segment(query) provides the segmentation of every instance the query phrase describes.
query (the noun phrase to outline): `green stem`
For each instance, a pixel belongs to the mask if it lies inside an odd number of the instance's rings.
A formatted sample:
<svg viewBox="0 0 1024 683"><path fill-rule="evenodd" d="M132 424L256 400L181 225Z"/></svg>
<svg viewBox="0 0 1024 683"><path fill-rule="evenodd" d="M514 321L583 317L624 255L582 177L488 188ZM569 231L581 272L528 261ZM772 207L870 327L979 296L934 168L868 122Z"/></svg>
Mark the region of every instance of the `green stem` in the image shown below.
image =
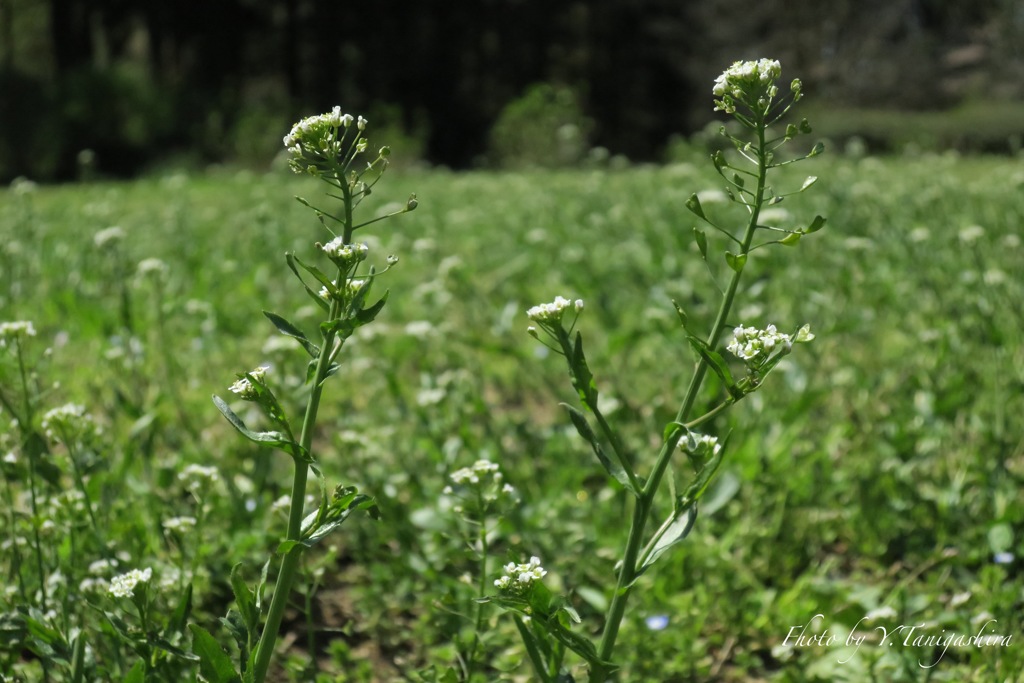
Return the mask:
<svg viewBox="0 0 1024 683"><path fill-rule="evenodd" d="M634 513L615 592L607 613L605 626L598 650L601 662L610 662L633 582L636 578L636 565L654 498L682 432L679 430L663 444L651 475L634 505ZM759 119L756 129L758 140L758 181L755 199L751 205L751 213L741 244L740 254L748 254L755 233L760 210L763 203L767 170L764 121ZM742 266L732 276L707 341L709 348L717 346L733 304L742 274ZM684 425L695 402L709 367L702 359L698 364L675 420ZM609 673L605 666L596 666L591 673L590 683L604 683Z"/></svg>
<svg viewBox="0 0 1024 683"><path fill-rule="evenodd" d="M255 683L262 683L265 679L291 588L300 562L303 546L295 545L285 555L278 575L265 626L257 648L254 676ZM334 334L324 339L314 378L314 385L307 405L300 442L303 452L308 453L311 446L316 418L322 393L323 382L326 377ZM300 541L308 470L308 464L298 457L293 457L295 469L293 477L288 527L286 539L292 541ZM335 301L332 305L332 320L339 306Z"/></svg>
<svg viewBox="0 0 1024 683"><path fill-rule="evenodd" d="M26 450L29 459L30 489L30 500L32 515L33 538L35 555L39 577L39 582L41 598L41 608L44 613L47 609L46 576L42 556L40 536L38 526L38 507L36 487L36 458L40 456L36 451L36 446L33 442ZM22 347L20 340L17 345L17 354L20 378L22 387L24 406L23 422L19 422L24 442L28 443L33 437L33 422L34 418L29 390L28 379ZM46 672L44 667L44 676Z"/></svg>
<svg viewBox="0 0 1024 683"><path fill-rule="evenodd" d="M5 477L4 483L7 496L7 508L9 524L9 541L11 545L12 553L12 563L11 568L12 572L16 574L20 597L23 602L27 602L27 596L24 577L22 569L22 564L21 551L17 542L18 538L16 524L14 499L14 495L10 479Z"/></svg>
<svg viewBox="0 0 1024 683"><path fill-rule="evenodd" d="M485 603L477 603L477 610L473 640L471 644L467 659L467 673L466 680L470 681L476 665L476 657L480 642L480 634L484 627ZM480 562L478 590L478 598L484 598L487 591L487 577L488 554L489 550L487 536L486 519L481 521L479 537L481 557ZM483 498L479 493L477 498ZM483 509L482 505L478 506Z"/></svg>
<svg viewBox="0 0 1024 683"><path fill-rule="evenodd" d="M688 430L692 430L704 423L710 420L725 410L736 402L736 400L730 397L729 399L723 402L708 412L701 416L692 420L684 425Z"/></svg>
<svg viewBox="0 0 1024 683"><path fill-rule="evenodd" d="M261 683L265 681L285 610L304 547L297 542L284 556L276 582L265 625L257 646L254 668L254 682ZM307 405L300 439L301 453L310 453L318 410L325 380L330 366L335 336L335 332L330 332L324 337L313 380L313 387ZM295 467L292 485L288 527L286 541L300 541L306 485L308 477L308 464L296 455L292 455ZM352 231L352 211L350 190L342 181L345 209L345 219L343 237L345 243L350 242ZM341 314L340 303L335 299L331 304L329 320L333 321Z"/></svg>
<svg viewBox="0 0 1024 683"><path fill-rule="evenodd" d="M543 683L549 683L553 680L545 665L543 657L536 644L532 635L520 616L514 615L514 621L519 632L535 672Z"/></svg>
<svg viewBox="0 0 1024 683"><path fill-rule="evenodd" d="M89 519L91 524L94 537L102 550L106 548L104 540L94 512L94 507L85 485L84 478L77 459L77 449L68 442L69 458L71 461L75 482L83 496L83 498Z"/></svg>

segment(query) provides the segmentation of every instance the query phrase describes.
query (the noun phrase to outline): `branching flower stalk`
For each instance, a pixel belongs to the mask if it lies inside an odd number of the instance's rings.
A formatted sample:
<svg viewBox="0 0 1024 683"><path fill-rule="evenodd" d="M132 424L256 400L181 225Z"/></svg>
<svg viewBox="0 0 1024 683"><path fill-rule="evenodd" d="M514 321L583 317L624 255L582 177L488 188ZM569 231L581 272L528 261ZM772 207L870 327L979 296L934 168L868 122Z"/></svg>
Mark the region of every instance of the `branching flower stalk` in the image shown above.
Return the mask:
<svg viewBox="0 0 1024 683"><path fill-rule="evenodd" d="M472 639L462 657L463 680L472 680L481 658L481 635L485 632L487 595L489 584L488 560L490 549L489 536L494 528L491 523L500 519L506 511L517 504L519 499L517 490L504 480L504 475L499 465L485 459L479 459L472 466L460 468L450 474L450 484L443 489L444 495L452 498L457 502L452 509L474 533L465 535L467 545L478 561L478 576L473 635Z"/></svg>
<svg viewBox="0 0 1024 683"><path fill-rule="evenodd" d="M43 440L34 430L36 406L29 380L29 370L25 357L24 345L29 337L36 337L36 331L32 321L14 321L0 323L0 349L12 350L16 359L21 389L21 406L17 406L15 397L7 396L0 387L0 405L15 417L21 437L22 452L27 456L29 467L29 479L30 507L33 520L39 520L39 512L37 483L40 460L46 449ZM41 539L38 525L33 523L33 548L38 576L42 610L46 610L48 601Z"/></svg>
<svg viewBox="0 0 1024 683"><path fill-rule="evenodd" d="M743 161L736 167L719 151L711 157L717 171L728 182L727 196L747 209L748 219L739 235L713 222L705 213L696 194L685 204L690 211L731 241L736 252L725 251L725 261L732 273L710 330L705 337L691 333L685 312L676 306L687 339L699 357L675 419L667 425L652 470L645 480L637 475L620 438L599 410L597 388L585 358L581 333L572 334L584 302L559 298L526 311L533 324L527 332L566 358L574 386L584 407L595 417L600 437L591 429L588 417L576 408L565 406L579 434L590 443L603 467L635 498L631 523L599 644L574 648L590 665L590 683L604 683L614 670L613 659L615 644L632 589L639 577L669 548L686 538L696 518L698 502L721 463L723 447L716 438L693 431L757 388L795 344L813 339L807 325L791 335L778 333L772 324L764 330L739 325L728 348L742 361L747 375L735 381L725 360L717 350L728 325L748 256L755 249L772 244L795 245L803 235L818 231L825 222L819 215L808 227L790 231L759 224L762 208L781 201L787 195L776 195L767 183L770 170L821 154L823 147L817 144L808 154L784 162L775 161L775 151L792 138L811 132L807 121L787 126L784 134L772 138L769 131L802 96L801 82L793 80L788 97L779 97L780 64L776 61L764 59L750 62L736 62L717 79L714 86L715 109L728 113L746 130L751 139L736 137L721 129ZM686 454L695 475L682 495L675 495L674 510L651 537L646 534L655 499L677 447ZM706 414L694 417L693 410L709 370L717 374L728 391L726 397ZM702 230L693 229L702 259L708 260L708 239ZM753 242L760 231L782 232L783 237L758 244ZM567 328L563 320L571 308L577 314ZM555 680L550 672L537 670L543 681ZM810 177L796 193L806 189L817 179ZM612 458L605 452L602 440L610 446ZM553 342L542 340L538 328ZM528 651L531 644L524 633Z"/></svg>
<svg viewBox="0 0 1024 683"><path fill-rule="evenodd" d="M309 295L326 314L318 344L312 343L298 327L274 313L264 313L282 334L296 339L312 358L306 376L311 388L297 440L283 409L266 382L267 368L261 367L241 376L230 389L244 400L255 402L274 425L275 431L255 432L247 428L225 403L215 396L215 403L236 429L251 440L283 450L293 458L294 467L286 536L278 551L283 556L263 628L258 625L262 584L252 591L232 575L242 625L235 634L243 654L241 668L247 679L262 683L267 675L284 613L304 551L337 527L354 510L376 511L372 500L349 487L338 487L330 496L311 452L324 383L338 368L336 358L355 329L372 321L385 304L387 294L370 307L364 304L374 280L398 261L389 255L384 271L359 272L369 248L353 241L354 231L380 220L415 209L415 195L398 211L356 224L355 211L384 173L390 150L382 146L374 160L359 169L357 161L369 146L363 134L368 121L342 113L337 106L331 112L301 120L284 139L292 170L319 178L333 188L326 194L340 202L340 211L326 211L299 197L299 201L314 210L320 223L334 238L317 246L336 268L333 278L289 253L286 258L289 268L298 277ZM307 516L303 507L310 470L320 479L321 497L318 509ZM319 291L304 282L300 269L317 281ZM255 643L250 662L244 654Z"/></svg>

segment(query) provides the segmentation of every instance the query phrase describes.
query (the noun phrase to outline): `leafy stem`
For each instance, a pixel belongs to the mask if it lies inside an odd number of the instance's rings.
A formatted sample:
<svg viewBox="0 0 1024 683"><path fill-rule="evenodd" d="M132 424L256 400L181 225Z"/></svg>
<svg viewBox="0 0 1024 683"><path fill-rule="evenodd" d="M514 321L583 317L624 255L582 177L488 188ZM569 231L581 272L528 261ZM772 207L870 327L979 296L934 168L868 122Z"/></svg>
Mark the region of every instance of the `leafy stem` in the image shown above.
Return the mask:
<svg viewBox="0 0 1024 683"><path fill-rule="evenodd" d="M301 542L305 494L310 465L299 454L310 454L319 406L325 381L330 371L337 331L336 326L328 325L324 334L303 421L298 452L292 454L294 467L286 541L294 542L284 555L272 597L263 631L256 649L254 668L254 683L261 683L265 680L290 592L294 582L304 548ZM352 214L351 195L347 185L341 182L344 198L344 230L343 237L346 243L351 240L352 227ZM327 321L334 323L342 314L341 304L337 298L332 298ZM339 281L344 274L339 268Z"/></svg>
<svg viewBox="0 0 1024 683"><path fill-rule="evenodd" d="M296 542L284 555L262 635L257 646L254 676L255 683L262 683L265 679L280 626L304 547L301 543L303 511L309 467L306 461L293 453L294 473L292 483L288 525L286 540ZM308 400L300 440L301 452L309 454L324 383L328 372L335 333L330 330L325 337L319 355L310 396ZM333 300L329 320L337 319L340 307L339 301Z"/></svg>
<svg viewBox="0 0 1024 683"><path fill-rule="evenodd" d="M685 432L677 429L670 432L663 442L651 475L635 501L632 521L614 594L606 615L605 625L598 649L599 660L603 662L610 661L631 589L637 575L637 569L645 532L655 496L678 442ZM757 136L756 158L757 166L757 187L751 204L749 217L740 247L740 256L745 257L749 251L758 223L759 213L764 201L768 166L768 151L766 147L764 118L759 115L754 126ZM722 300L714 323L706 341L708 348L717 346L734 302L742 275L745 258L740 258ZM685 424L697 399L709 367L707 359L700 357L683 401L675 418L676 423ZM593 667L590 678L591 683L603 683L610 672L602 665ZM709 414L694 422L698 423L711 418ZM725 403L712 413L724 408L729 403Z"/></svg>

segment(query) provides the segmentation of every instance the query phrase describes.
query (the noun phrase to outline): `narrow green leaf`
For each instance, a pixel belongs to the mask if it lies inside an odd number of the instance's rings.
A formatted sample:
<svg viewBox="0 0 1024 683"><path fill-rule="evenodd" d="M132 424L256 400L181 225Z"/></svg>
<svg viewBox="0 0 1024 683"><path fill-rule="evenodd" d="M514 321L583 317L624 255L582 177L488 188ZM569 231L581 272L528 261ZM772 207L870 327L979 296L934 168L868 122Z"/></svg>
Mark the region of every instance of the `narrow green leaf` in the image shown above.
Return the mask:
<svg viewBox="0 0 1024 683"><path fill-rule="evenodd" d="M721 150L717 150L711 155L711 159L717 171L721 174L723 173L723 169L727 167L727 161L724 154ZM720 131L722 135L726 135L724 127Z"/></svg>
<svg viewBox="0 0 1024 683"><path fill-rule="evenodd" d="M686 331L687 327L688 317L680 305L674 300L672 300L673 305L676 311L682 326Z"/></svg>
<svg viewBox="0 0 1024 683"><path fill-rule="evenodd" d="M666 442L675 437L678 432L682 431L686 431L686 427L682 424L673 420L667 424L663 431L663 441Z"/></svg>
<svg viewBox="0 0 1024 683"><path fill-rule="evenodd" d="M692 507L700 500L707 488L712 478L717 471L722 461L723 456L726 451L724 443L701 468L695 476L694 480L679 499L679 506L686 508Z"/></svg>
<svg viewBox="0 0 1024 683"><path fill-rule="evenodd" d="M184 660L194 662L200 660L196 655L187 652L163 638L155 637L150 637L148 642L160 649Z"/></svg>
<svg viewBox="0 0 1024 683"><path fill-rule="evenodd" d="M666 551L686 538L692 530L697 514L696 505L690 505L672 512L671 522L655 543L652 549L635 575L638 577L657 561Z"/></svg>
<svg viewBox="0 0 1024 683"><path fill-rule="evenodd" d="M262 612L263 604L263 596L269 573L270 560L269 557L261 569L260 578L255 588L254 595L255 607L258 614Z"/></svg>
<svg viewBox="0 0 1024 683"><path fill-rule="evenodd" d="M139 658L128 672L123 680L123 683L145 683L145 661Z"/></svg>
<svg viewBox="0 0 1024 683"><path fill-rule="evenodd" d="M696 243L703 259L707 262L707 253L708 245L706 235L704 232L695 227L693 228Z"/></svg>
<svg viewBox="0 0 1024 683"><path fill-rule="evenodd" d="M713 514L727 504L740 490L740 478L728 470L716 478L715 482L701 498L701 510L705 517Z"/></svg>
<svg viewBox="0 0 1024 683"><path fill-rule="evenodd" d="M701 205L698 195L694 192L688 199L685 204L686 208L703 220L707 220Z"/></svg>
<svg viewBox="0 0 1024 683"><path fill-rule="evenodd" d="M230 581L234 595L237 608L245 626L247 634L255 633L259 625L259 615L255 603L255 596L241 575L242 563L236 563L230 573Z"/></svg>
<svg viewBox="0 0 1024 683"><path fill-rule="evenodd" d="M175 634L184 632L192 608L193 588L191 581L186 586L170 619L164 631L166 637L170 637Z"/></svg>
<svg viewBox="0 0 1024 683"><path fill-rule="evenodd" d="M71 672L70 683L83 683L85 675L84 668L85 663L86 639L86 632L83 631L78 634L74 641L71 666L72 670Z"/></svg>
<svg viewBox="0 0 1024 683"><path fill-rule="evenodd" d="M712 349L701 339L693 335L689 335L688 339L691 345L697 352L703 360L720 378L726 387L733 387L735 383L727 364L723 357L719 353Z"/></svg>
<svg viewBox="0 0 1024 683"><path fill-rule="evenodd" d="M307 264L292 253L290 257L298 267L303 269L311 275L326 288L334 296L338 294L338 289L333 280L323 273L320 269L315 266Z"/></svg>
<svg viewBox="0 0 1024 683"><path fill-rule="evenodd" d="M288 554L299 547L305 548L310 546L300 541L292 540L281 541L276 550L276 554L283 556Z"/></svg>
<svg viewBox="0 0 1024 683"><path fill-rule="evenodd" d="M287 251L285 258L287 265L303 286L308 295L325 311L329 311L330 307L328 303L323 298L319 296L319 293L308 286L299 271L296 263L296 259L293 253Z"/></svg>
<svg viewBox="0 0 1024 683"><path fill-rule="evenodd" d="M577 409L567 404L560 404L566 409L577 431L583 439L590 443L597 458L608 474L621 484L629 491L635 495L639 495L632 485L628 475L620 463L609 457L604 451L596 435L591 428L584 414Z"/></svg>
<svg viewBox="0 0 1024 683"><path fill-rule="evenodd" d="M274 324L278 331L285 335L297 339L311 357L315 358L319 356L320 350L316 345L309 341L302 331L294 325L282 317L274 313L267 311L263 311L263 314Z"/></svg>
<svg viewBox="0 0 1024 683"><path fill-rule="evenodd" d="M730 268L736 272L740 272L743 268L746 262L747 258L746 254L735 255L730 252L726 252L725 257Z"/></svg>
<svg viewBox="0 0 1024 683"><path fill-rule="evenodd" d="M243 422L219 396L213 395L213 401L216 406L237 431L249 440L266 445L280 447L290 453L297 454L301 451L301 447L296 443L290 440L280 432L274 431L258 432L248 429Z"/></svg>
<svg viewBox="0 0 1024 683"><path fill-rule="evenodd" d="M389 295L389 290L387 290L380 300L370 307L364 308L357 313L355 317L360 326L373 321L385 305Z"/></svg>
<svg viewBox="0 0 1024 683"><path fill-rule="evenodd" d="M213 636L206 629L196 624L190 624L189 628L193 634L192 646L194 654L199 657L201 674L211 683L240 683L240 677L236 672L230 659Z"/></svg>
<svg viewBox="0 0 1024 683"><path fill-rule="evenodd" d="M239 611L235 609L229 609L225 617L218 619L221 623L233 637L240 651L240 661L245 659L248 653L248 647L250 640L250 636L249 631Z"/></svg>
<svg viewBox="0 0 1024 683"><path fill-rule="evenodd" d="M570 362L570 367L574 385L584 405L592 411L597 408L598 392L593 376L587 364L583 349L582 334L577 332Z"/></svg>
<svg viewBox="0 0 1024 683"><path fill-rule="evenodd" d="M812 222L808 228L804 230L804 234L810 234L816 232L822 228L826 222L826 219L819 215L817 215Z"/></svg>

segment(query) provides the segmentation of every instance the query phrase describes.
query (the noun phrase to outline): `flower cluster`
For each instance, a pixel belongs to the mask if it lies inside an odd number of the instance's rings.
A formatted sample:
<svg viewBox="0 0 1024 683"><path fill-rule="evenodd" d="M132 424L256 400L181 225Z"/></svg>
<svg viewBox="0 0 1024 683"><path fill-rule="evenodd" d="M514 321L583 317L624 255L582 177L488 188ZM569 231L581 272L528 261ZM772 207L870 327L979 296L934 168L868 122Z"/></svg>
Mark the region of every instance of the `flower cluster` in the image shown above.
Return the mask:
<svg viewBox="0 0 1024 683"><path fill-rule="evenodd" d="M93 237L93 241L97 248L105 248L116 244L125 239L127 235L121 227L117 226L113 226L101 230L95 233Z"/></svg>
<svg viewBox="0 0 1024 683"><path fill-rule="evenodd" d="M541 565L539 557L533 556L528 563L521 564L509 563L504 567L505 574L498 579L494 581L494 585L501 591L508 594L521 595L527 592L534 583L543 579L547 572Z"/></svg>
<svg viewBox="0 0 1024 683"><path fill-rule="evenodd" d="M571 306L575 306L577 313L583 309L583 301L579 299L573 302L561 296L556 296L555 300L550 303L541 304L534 306L527 310L526 314L530 320L540 323L557 323L561 321L566 310Z"/></svg>
<svg viewBox="0 0 1024 683"><path fill-rule="evenodd" d="M741 104L752 110L765 111L778 94L776 82L781 76L781 66L778 60L761 59L754 61L737 61L716 78L713 90L715 97L715 111L723 111L729 114L735 113L737 104ZM799 80L794 80L790 86L795 100L799 98L802 86Z"/></svg>
<svg viewBox="0 0 1024 683"><path fill-rule="evenodd" d="M722 447L717 436L705 435L694 432L688 432L685 438L680 440L678 446L681 450L691 455L700 457L706 459L707 457L716 455L721 451Z"/></svg>
<svg viewBox="0 0 1024 683"><path fill-rule="evenodd" d="M339 163L344 163L344 158L365 151L368 143L360 134L369 122L361 116L355 118L350 114L342 114L340 107L336 106L330 112L305 118L295 124L282 141L290 157L289 164L295 173L307 172L313 175L319 175L324 167L335 166ZM344 150L344 141L354 122L357 131L348 151Z"/></svg>
<svg viewBox="0 0 1024 683"><path fill-rule="evenodd" d="M23 338L36 336L36 331L32 322L26 321L0 322L0 348L6 347L8 340L12 340L16 341Z"/></svg>
<svg viewBox="0 0 1024 683"><path fill-rule="evenodd" d="M779 345L784 345L787 349L791 347L792 341L790 335L778 332L775 325L770 325L764 330L740 325L734 329L734 337L732 342L727 345L727 350L743 360L748 362L755 362L769 356Z"/></svg>
<svg viewBox="0 0 1024 683"><path fill-rule="evenodd" d="M332 282L338 289L338 294L339 300L344 301L352 300L367 284L367 280L361 279L353 279L345 282L344 286L339 287L337 279ZM319 292L320 298L329 303L332 299L332 295L326 286L322 286Z"/></svg>
<svg viewBox="0 0 1024 683"><path fill-rule="evenodd" d="M144 570L134 569L124 574L116 576L110 581L109 593L115 597L119 598L132 597L135 589L138 585L148 583L152 577L152 568L147 568Z"/></svg>
<svg viewBox="0 0 1024 683"><path fill-rule="evenodd" d="M178 517L173 517L163 521L162 525L165 530L173 533L184 534L193 529L197 523L196 518L189 516L180 516Z"/></svg>
<svg viewBox="0 0 1024 683"><path fill-rule="evenodd" d="M190 464L183 469L178 475L178 479L183 483L186 489L193 493L198 495L208 489L219 480L219 472L216 467L209 467L196 464Z"/></svg>
<svg viewBox="0 0 1024 683"><path fill-rule="evenodd" d="M85 406L70 403L50 410L44 414L41 424L44 431L49 438L53 440L61 439L70 440L83 436L96 433L97 429L92 417L85 412Z"/></svg>
<svg viewBox="0 0 1024 683"><path fill-rule="evenodd" d="M346 270L350 268L354 265L366 259L369 249L367 245L362 243L345 244L341 237L338 237L323 245L317 245L339 268Z"/></svg>
<svg viewBox="0 0 1024 683"><path fill-rule="evenodd" d="M151 277L159 280L166 276L169 271L169 266L162 260L158 258L146 258L139 262L137 266L137 275L141 278Z"/></svg>
<svg viewBox="0 0 1024 683"><path fill-rule="evenodd" d="M256 400L259 394L258 390L248 378L243 376L233 383L229 388L233 393L237 394L243 399L249 401ZM269 366L260 366L247 373L257 382L262 383Z"/></svg>
<svg viewBox="0 0 1024 683"><path fill-rule="evenodd" d="M443 493L450 496L456 495L464 501L465 505L455 506L456 513L466 513L467 504L471 509L467 512L474 516L481 516L489 512L498 503L514 503L518 501L518 493L514 487L506 482L498 464L485 459L481 459L469 467L461 468L451 473L450 478L452 484L445 487Z"/></svg>

